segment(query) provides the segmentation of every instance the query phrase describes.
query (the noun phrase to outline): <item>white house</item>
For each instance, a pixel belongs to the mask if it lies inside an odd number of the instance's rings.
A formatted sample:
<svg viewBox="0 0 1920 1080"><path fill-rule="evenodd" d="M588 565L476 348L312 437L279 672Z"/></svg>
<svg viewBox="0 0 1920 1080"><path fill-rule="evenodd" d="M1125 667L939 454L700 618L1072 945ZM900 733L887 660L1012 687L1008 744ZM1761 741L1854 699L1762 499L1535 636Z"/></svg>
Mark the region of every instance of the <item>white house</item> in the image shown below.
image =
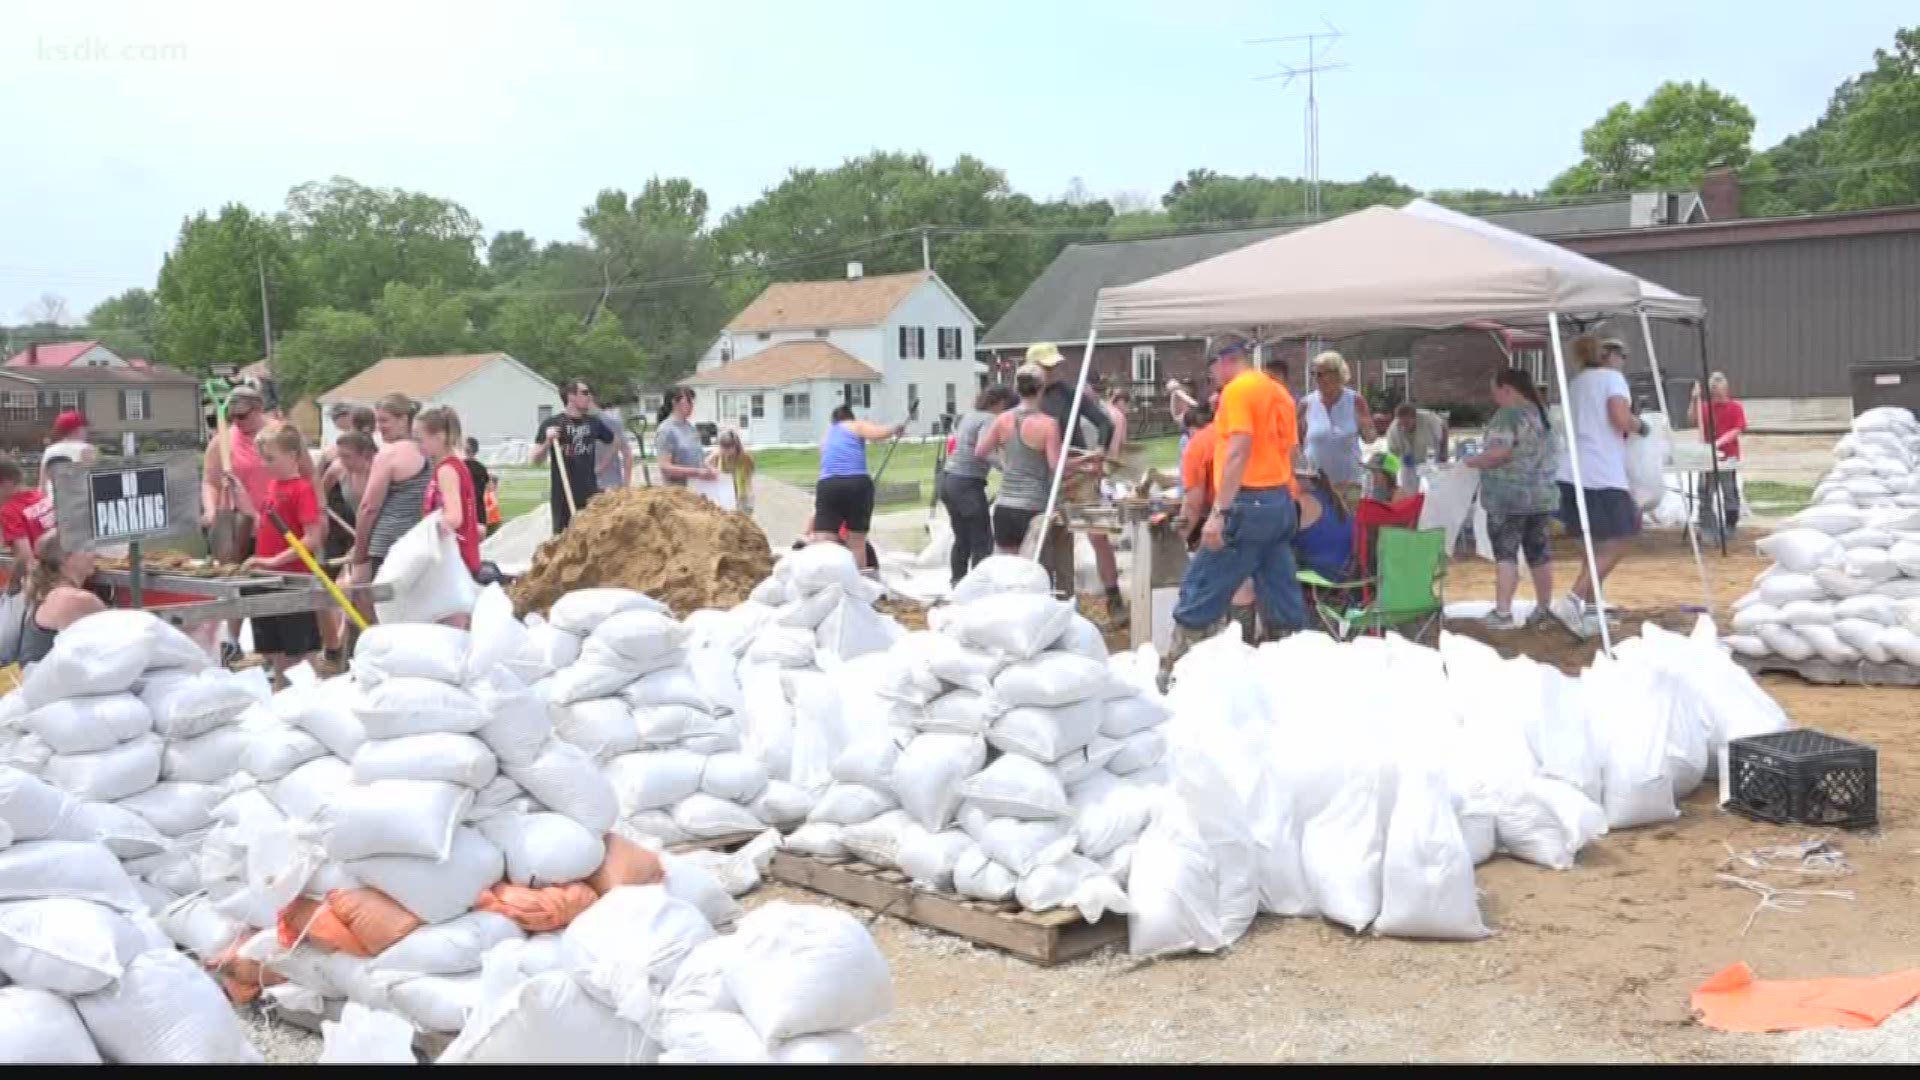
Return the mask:
<svg viewBox="0 0 1920 1080"><path fill-rule="evenodd" d="M956 415L967 409L983 381L985 366L973 359L978 320L936 273L925 271L866 277L858 263L850 263L847 279L772 284L729 323L699 362L697 373L684 382L696 390L694 420L742 430L750 445L808 444L818 441L836 404L851 403L861 417L884 422L910 421L910 432L929 433L943 415Z"/></svg>
<svg viewBox="0 0 1920 1080"><path fill-rule="evenodd" d="M422 408L449 406L459 415L465 434L486 443L508 438L532 440L540 422L563 406L555 385L503 352L481 354L386 358L338 386L319 395L318 402L323 415L334 404L373 406L384 395L399 392L421 403Z"/></svg>

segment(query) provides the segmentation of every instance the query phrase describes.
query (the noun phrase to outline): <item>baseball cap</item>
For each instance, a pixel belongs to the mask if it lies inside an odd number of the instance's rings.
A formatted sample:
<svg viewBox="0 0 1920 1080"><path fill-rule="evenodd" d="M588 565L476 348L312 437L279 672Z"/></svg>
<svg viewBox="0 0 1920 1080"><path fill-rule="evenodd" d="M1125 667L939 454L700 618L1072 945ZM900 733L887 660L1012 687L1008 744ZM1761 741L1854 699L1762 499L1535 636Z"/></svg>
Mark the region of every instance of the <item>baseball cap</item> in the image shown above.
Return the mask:
<svg viewBox="0 0 1920 1080"><path fill-rule="evenodd" d="M1250 355L1252 351L1252 341L1245 336L1235 333L1223 334L1215 339L1215 344L1209 355L1209 363L1232 355Z"/></svg>
<svg viewBox="0 0 1920 1080"><path fill-rule="evenodd" d="M52 427L52 434L57 439L63 439L80 430L86 428L87 421L83 414L77 411L69 410L59 414L54 421Z"/></svg>
<svg viewBox="0 0 1920 1080"><path fill-rule="evenodd" d="M1384 450L1373 454L1367 463L1367 467L1372 470L1384 471L1397 477L1402 470L1402 462L1398 455Z"/></svg>
<svg viewBox="0 0 1920 1080"><path fill-rule="evenodd" d="M1063 358L1056 344L1049 342L1043 342L1029 346L1025 355L1025 359L1028 364L1033 364L1045 369L1050 369L1059 364Z"/></svg>
<svg viewBox="0 0 1920 1080"><path fill-rule="evenodd" d="M337 403L329 409L328 413L329 419L338 420L343 417L347 417L351 415L353 411L353 406L345 403Z"/></svg>

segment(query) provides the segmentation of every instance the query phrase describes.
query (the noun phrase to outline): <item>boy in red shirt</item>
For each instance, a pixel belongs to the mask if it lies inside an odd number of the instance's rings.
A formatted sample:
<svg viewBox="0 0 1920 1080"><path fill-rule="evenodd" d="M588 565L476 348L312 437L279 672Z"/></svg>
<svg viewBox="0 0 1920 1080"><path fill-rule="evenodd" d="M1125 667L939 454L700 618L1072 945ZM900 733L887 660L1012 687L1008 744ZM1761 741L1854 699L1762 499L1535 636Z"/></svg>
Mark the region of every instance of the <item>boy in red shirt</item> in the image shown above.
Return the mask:
<svg viewBox="0 0 1920 1080"><path fill-rule="evenodd" d="M286 424L259 438L258 446L270 479L267 489L267 503L310 552L322 550L326 523L312 483L302 476L302 461L306 456L305 440L295 427ZM254 649L270 662L277 677L283 679L285 670L311 658L323 645L315 611L303 611L284 615L256 617L252 620ZM255 555L244 562L243 569L285 573L308 573L304 563L274 523L266 507L253 507L243 488L234 485L235 497L244 512L255 513L258 524Z"/></svg>
<svg viewBox="0 0 1920 1080"><path fill-rule="evenodd" d="M23 473L18 464L9 457L0 454L0 540L14 559L13 581L24 582L34 563L34 553L42 536L54 529L54 511L52 501L36 488L22 488Z"/></svg>

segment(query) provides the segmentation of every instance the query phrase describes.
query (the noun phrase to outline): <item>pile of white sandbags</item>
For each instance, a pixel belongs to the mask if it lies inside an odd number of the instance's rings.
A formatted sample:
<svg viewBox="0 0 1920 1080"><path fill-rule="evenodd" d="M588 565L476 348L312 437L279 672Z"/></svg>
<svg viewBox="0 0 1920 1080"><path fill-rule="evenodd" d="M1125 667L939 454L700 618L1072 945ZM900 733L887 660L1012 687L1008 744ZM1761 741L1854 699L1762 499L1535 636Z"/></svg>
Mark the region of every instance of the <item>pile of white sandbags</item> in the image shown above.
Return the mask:
<svg viewBox="0 0 1920 1080"><path fill-rule="evenodd" d="M1031 911L1073 906L1090 919L1125 907L1124 888L1134 840L1152 816L1164 775L1165 740L1157 728L1171 716L1152 684L1153 657L1109 657L1099 629L1050 596L1044 572L1027 560L996 555L956 587L956 602L931 613L934 630L908 634L883 654L857 660L865 693L841 686L838 751L830 757L825 786L807 821L785 841L789 850L829 858L848 856L906 872L920 887L989 900L1016 900ZM835 745L804 724L796 735L795 781L818 786L815 747Z"/></svg>
<svg viewBox="0 0 1920 1080"><path fill-rule="evenodd" d="M114 853L100 842L54 839L83 804L18 769L0 766L0 972L10 984L0 988L6 1022L0 1025L0 1060L15 1064L257 1063L261 1061L221 991L195 964L174 950L172 942L146 914L147 902Z"/></svg>
<svg viewBox="0 0 1920 1080"><path fill-rule="evenodd" d="M1834 664L1875 663L1920 664L1920 468L1920 424L1906 409L1882 407L1862 413L1835 446L1836 464L1814 489L1813 503L1755 546L1776 562L1756 579L1756 588L1734 602L1727 645L1739 654L1754 658L1776 657L1795 662L1818 658Z"/></svg>

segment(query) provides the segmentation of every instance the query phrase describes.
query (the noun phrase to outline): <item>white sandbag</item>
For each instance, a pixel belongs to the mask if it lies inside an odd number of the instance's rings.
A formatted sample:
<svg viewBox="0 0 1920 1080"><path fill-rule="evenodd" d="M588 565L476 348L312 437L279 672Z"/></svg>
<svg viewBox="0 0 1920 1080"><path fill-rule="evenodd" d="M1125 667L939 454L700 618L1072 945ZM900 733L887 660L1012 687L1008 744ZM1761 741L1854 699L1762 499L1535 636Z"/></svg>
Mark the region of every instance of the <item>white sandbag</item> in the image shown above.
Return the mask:
<svg viewBox="0 0 1920 1080"><path fill-rule="evenodd" d="M386 739L437 732L469 734L483 727L491 717L473 695L458 687L431 679L396 677L364 690L354 709L369 739Z"/></svg>
<svg viewBox="0 0 1920 1080"><path fill-rule="evenodd" d="M651 1054L650 1045L641 1030L598 1001L568 971L550 971L525 979L514 977L504 981L497 996L484 988L478 995L481 1000L458 1037L438 1059L438 1064L619 1064L644 1062Z"/></svg>
<svg viewBox="0 0 1920 1080"><path fill-rule="evenodd" d="M15 841L44 840L75 810L78 801L62 790L19 768L0 766L0 820Z"/></svg>
<svg viewBox="0 0 1920 1080"><path fill-rule="evenodd" d="M748 647L743 658L748 663L773 665L782 668L808 668L814 663L816 640L812 630L773 626L762 631Z"/></svg>
<svg viewBox="0 0 1920 1080"><path fill-rule="evenodd" d="M764 1042L746 1019L736 1013L714 1011L679 1015L660 1021L658 1029L662 1049L660 1063L664 1065L708 1064L766 1064L771 1060Z"/></svg>
<svg viewBox="0 0 1920 1080"><path fill-rule="evenodd" d="M1100 734L1113 739L1121 739L1164 724L1172 715L1163 700L1140 693L1133 693L1122 697L1109 699L1106 704L1100 727Z"/></svg>
<svg viewBox="0 0 1920 1080"><path fill-rule="evenodd" d="M55 898L0 903L0 971L15 984L70 996L98 991L120 979L127 965L147 947L147 942L127 917L101 905L84 900Z"/></svg>
<svg viewBox="0 0 1920 1080"><path fill-rule="evenodd" d="M689 633L689 643L696 650L704 649L724 653L737 659L744 651L756 633L775 618L775 607L749 600L728 610L705 608L690 613L682 620Z"/></svg>
<svg viewBox="0 0 1920 1080"><path fill-rule="evenodd" d="M786 583L777 576L770 576L759 583L750 591L748 602L763 606L776 608L789 602L793 597Z"/></svg>
<svg viewBox="0 0 1920 1080"><path fill-rule="evenodd" d="M119 1064L260 1064L264 1061L248 1040L246 1030L218 986L190 960L173 950L147 952L131 961L121 979L109 989L75 998L74 1003L105 1060Z"/></svg>
<svg viewBox="0 0 1920 1080"><path fill-rule="evenodd" d="M1121 741L1097 736L1088 746L1047 764L1047 768L1056 775L1064 786L1070 787L1096 774L1107 770L1108 763L1125 748Z"/></svg>
<svg viewBox="0 0 1920 1080"><path fill-rule="evenodd" d="M832 776L836 782L862 785L883 790L890 787L894 766L907 739L903 733L890 729L879 729L859 738L844 749L833 761Z"/></svg>
<svg viewBox="0 0 1920 1080"><path fill-rule="evenodd" d="M626 612L638 611L667 614L667 606L639 591L612 587L595 587L568 592L555 601L547 615L547 622L557 629L585 637L611 618Z"/></svg>
<svg viewBox="0 0 1920 1080"><path fill-rule="evenodd" d="M1813 645L1804 637L1783 625L1762 625L1753 632L1763 641L1771 653L1796 662L1805 660L1814 655Z"/></svg>
<svg viewBox="0 0 1920 1080"><path fill-rule="evenodd" d="M1911 577L1920 577L1920 543L1912 539L1902 538L1893 543L1886 552L1888 561L1898 573Z"/></svg>
<svg viewBox="0 0 1920 1080"><path fill-rule="evenodd" d="M699 838L717 838L745 832L757 832L766 826L744 807L703 792L697 792L675 804L672 810L673 819L678 826L690 835Z"/></svg>
<svg viewBox="0 0 1920 1080"><path fill-rule="evenodd" d="M1810 574L1781 572L1767 577L1758 583L1758 590L1763 601L1776 607L1795 600L1820 600L1826 596L1826 591Z"/></svg>
<svg viewBox="0 0 1920 1080"><path fill-rule="evenodd" d="M1301 834L1302 869L1317 910L1325 917L1362 932L1374 921L1380 910L1383 854L1392 794L1385 789L1387 779L1378 765L1357 768L1345 777L1327 807L1307 820Z"/></svg>
<svg viewBox="0 0 1920 1080"><path fill-rule="evenodd" d="M726 971L726 984L740 1011L764 1039L787 1039L818 1033L853 1030L885 1018L893 1009L892 983L887 963L864 925L845 912L818 906L803 906L774 901L743 917L736 932L738 952Z"/></svg>
<svg viewBox="0 0 1920 1080"><path fill-rule="evenodd" d="M1628 828L1670 820L1677 817L1672 780L1668 775L1669 718L1664 711L1649 708L1638 679L1620 665L1600 656L1583 677L1591 726L1605 746L1603 803L1609 828ZM1765 627L1763 634L1775 628Z"/></svg>
<svg viewBox="0 0 1920 1080"><path fill-rule="evenodd" d="M364 725L352 709L358 702L358 695L350 676L343 676L306 687L290 687L274 695L268 707L284 721L313 735L334 754L348 761L367 736Z"/></svg>
<svg viewBox="0 0 1920 1080"><path fill-rule="evenodd" d="M462 827L455 829L446 858L438 860L402 855L373 856L345 862L346 871L363 884L381 891L428 924L447 922L471 911L480 895L504 876L504 858L499 849L475 828Z"/></svg>
<svg viewBox="0 0 1920 1080"><path fill-rule="evenodd" d="M1889 626L1898 625L1901 620L1898 602L1882 595L1869 594L1841 600L1835 603L1833 610L1836 620L1865 620Z"/></svg>
<svg viewBox="0 0 1920 1080"><path fill-rule="evenodd" d="M483 980L476 971L459 975L411 977L394 984L386 990L390 1007L415 1027L425 1031L456 1034L466 1026L467 1019L479 1005Z"/></svg>
<svg viewBox="0 0 1920 1080"><path fill-rule="evenodd" d="M554 729L549 708L536 694L519 683L516 677L501 672L484 678L470 687L476 701L488 715L487 721L474 733L490 749L500 764L526 765L536 758Z"/></svg>
<svg viewBox="0 0 1920 1080"><path fill-rule="evenodd" d="M747 804L747 809L756 819L776 828L784 828L804 822L815 801L806 790L784 780L769 779L759 795Z"/></svg>
<svg viewBox="0 0 1920 1080"><path fill-rule="evenodd" d="M340 1021L323 1020L321 1025L323 1044L317 1063L324 1064L413 1064L413 1024L405 1017L393 1012L371 1009L350 1000L344 1007Z"/></svg>
<svg viewBox="0 0 1920 1080"><path fill-rule="evenodd" d="M960 783L958 792L961 797L991 816L1041 820L1066 816L1070 809L1065 790L1057 776L1044 764L1019 754L1009 753L999 757L985 768Z"/></svg>
<svg viewBox="0 0 1920 1080"><path fill-rule="evenodd" d="M966 897L994 902L1006 901L1014 895L1019 879L1013 872L993 861L975 844L962 850L955 859L952 871L954 891Z"/></svg>
<svg viewBox="0 0 1920 1080"><path fill-rule="evenodd" d="M1851 573L1841 561L1831 565L1823 566L1813 571L1811 576L1827 596L1837 598L1847 598L1865 594L1894 583L1891 582L1877 582L1872 579Z"/></svg>
<svg viewBox="0 0 1920 1080"><path fill-rule="evenodd" d="M1074 614L1073 605L1044 594L1020 593L1003 593L946 608L939 630L973 649L987 651L1012 660L1029 659L1050 648L1066 633Z"/></svg>
<svg viewBox="0 0 1920 1080"><path fill-rule="evenodd" d="M1122 740L1106 762L1106 768L1117 775L1130 776L1151 768L1161 762L1167 755L1167 739L1159 729L1148 729L1129 736Z"/></svg>
<svg viewBox="0 0 1920 1080"><path fill-rule="evenodd" d="M1830 625L1834 618L1833 603L1826 601L1795 600L1783 605L1780 609L1781 621L1796 629L1808 625Z"/></svg>
<svg viewBox="0 0 1920 1080"><path fill-rule="evenodd" d="M230 778L239 770L241 760L252 740L251 733L239 727L225 725L193 738L170 740L164 748L159 776L162 780L198 783L216 783Z"/></svg>
<svg viewBox="0 0 1920 1080"><path fill-rule="evenodd" d="M1756 542L1756 548L1790 572L1807 573L1843 557L1845 550L1828 534L1812 528L1788 528L1774 533Z"/></svg>
<svg viewBox="0 0 1920 1080"><path fill-rule="evenodd" d="M514 615L513 602L499 582L481 588L472 610L461 683L476 681L503 667L509 667L527 646L528 628Z"/></svg>
<svg viewBox="0 0 1920 1080"><path fill-rule="evenodd" d="M831 587L838 587L849 595L867 595L869 591L853 558L851 551L842 545L814 543L789 553L780 560L776 571L796 597L810 597Z"/></svg>
<svg viewBox="0 0 1920 1080"><path fill-rule="evenodd" d="M1752 604L1740 609L1733 614L1729 624L1734 631L1742 633L1753 633L1762 625L1785 623L1785 619L1780 608L1762 601ZM1793 601L1790 603L1818 603L1818 601Z"/></svg>
<svg viewBox="0 0 1920 1080"><path fill-rule="evenodd" d="M1382 863L1382 891L1379 912L1373 924L1373 933L1390 936L1474 941L1489 935L1479 911L1472 856L1453 809L1444 777L1432 768L1417 767L1401 771L1386 834Z"/></svg>
<svg viewBox="0 0 1920 1080"><path fill-rule="evenodd" d="M656 992L669 986L680 964L693 949L715 935L712 927L697 908L674 896L662 885L616 887L573 921L562 934L563 949L576 977L596 999L631 1019L644 1022Z"/></svg>
<svg viewBox="0 0 1920 1080"><path fill-rule="evenodd" d="M960 826L974 839L986 856L1018 875L1024 875L1037 865L1058 860L1072 851L1076 839L1070 822L1061 819L1045 820L1024 820L1007 817L993 817L977 807L963 804L959 817Z"/></svg>
<svg viewBox="0 0 1920 1080"><path fill-rule="evenodd" d="M872 865L887 868L898 867L901 850L921 833L926 831L902 810L891 810L866 821L845 826L840 835L840 841L850 854Z"/></svg>
<svg viewBox="0 0 1920 1080"><path fill-rule="evenodd" d="M526 634L517 651L506 665L511 672L529 684L549 676L573 664L579 659L582 647L582 636L548 624L527 625Z"/></svg>
<svg viewBox="0 0 1920 1080"><path fill-rule="evenodd" d="M961 786L967 778L979 772L986 759L986 743L978 737L927 731L917 736L900 752L892 770L892 787L903 809L924 829L939 831L951 824L962 800Z"/></svg>
<svg viewBox="0 0 1920 1080"><path fill-rule="evenodd" d="M1015 898L1027 911L1038 912L1073 906L1088 922L1098 921L1107 911L1125 912L1129 909L1125 892L1097 863L1077 854L1070 854L1056 862L1039 865L1022 877L1016 887Z"/></svg>
<svg viewBox="0 0 1920 1080"><path fill-rule="evenodd" d="M897 800L887 791L859 784L834 783L816 802L808 817L808 822L825 822L840 825L855 824L869 820L898 806Z"/></svg>
<svg viewBox="0 0 1920 1080"><path fill-rule="evenodd" d="M585 752L561 740L552 739L531 763L521 766L505 766L504 771L545 807L570 817L595 835L605 835L620 815L619 806L612 786Z"/></svg>
<svg viewBox="0 0 1920 1080"><path fill-rule="evenodd" d="M1055 651L1040 653L1032 659L1012 663L994 679L994 697L1011 709L1020 706L1057 707L1098 697L1108 682L1105 664L1075 654Z"/></svg>
<svg viewBox="0 0 1920 1080"><path fill-rule="evenodd" d="M553 732L558 738L576 746L602 762L616 755L630 753L641 748L642 743L632 708L621 697L599 697L553 706Z"/></svg>
<svg viewBox="0 0 1920 1080"><path fill-rule="evenodd" d="M115 855L123 860L153 855L172 847L169 840L143 818L118 804L84 802L78 804L71 815L64 819L47 838L57 840L101 842Z"/></svg>
<svg viewBox="0 0 1920 1080"><path fill-rule="evenodd" d="M380 624L370 628L358 637L351 662L355 675L364 686L396 677L423 678L458 685L464 681L469 643L469 631L436 624Z"/></svg>
<svg viewBox="0 0 1920 1080"><path fill-rule="evenodd" d="M356 786L338 798L328 812L327 850L330 857L341 862L383 855L402 855L431 860L445 860L450 852L455 831L474 798L473 790L463 785L441 781L390 779Z"/></svg>
<svg viewBox="0 0 1920 1080"><path fill-rule="evenodd" d="M887 650L906 633L896 620L880 613L864 602L852 599L842 599L818 625L815 635L819 662L823 669L831 670L846 661Z"/></svg>
<svg viewBox="0 0 1920 1080"><path fill-rule="evenodd" d="M1069 621L1066 629L1052 647L1103 662L1110 658L1104 635L1100 628L1084 617L1076 613Z"/></svg>
<svg viewBox="0 0 1920 1080"><path fill-rule="evenodd" d="M1833 624L1832 629L1841 642L1857 651L1865 660L1875 663L1886 663L1892 659L1891 655L1880 643L1880 634L1888 628L1879 623L1862 619L1840 619Z"/></svg>
<svg viewBox="0 0 1920 1080"><path fill-rule="evenodd" d="M1807 508L1789 517L1786 522L1791 527L1812 529L1825 534L1838 537L1860 528L1866 524L1866 518L1863 512L1851 506L1827 505L1816 505Z"/></svg>
<svg viewBox="0 0 1920 1080"><path fill-rule="evenodd" d="M1904 600L1920 599L1920 578L1904 577L1891 581L1879 583L1874 590L1897 601Z"/></svg>
<svg viewBox="0 0 1920 1080"><path fill-rule="evenodd" d="M163 907L154 909L154 917L169 938L187 952L204 962L211 961L241 938L252 933L250 928L220 912L210 898L204 895L192 895L173 900Z"/></svg>
<svg viewBox="0 0 1920 1080"><path fill-rule="evenodd" d="M505 860L507 880L516 885L538 888L569 883L586 879L606 860L605 840L563 815L549 812L497 816L478 823L478 830L500 850Z"/></svg>
<svg viewBox="0 0 1920 1080"><path fill-rule="evenodd" d="M917 653L929 673L942 681L967 690L983 693L991 689L993 679L1007 662L1005 658L985 650L970 648L955 638L942 634L915 635Z"/></svg>
<svg viewBox="0 0 1920 1080"><path fill-rule="evenodd" d="M719 799L741 804L751 804L767 786L769 777L765 766L752 756L737 751L710 755L706 760L700 779L700 790Z"/></svg>
<svg viewBox="0 0 1920 1080"><path fill-rule="evenodd" d="M1022 705L1010 708L994 722L987 734L987 741L997 749L1045 762L1055 761L1090 744L1098 733L1104 711L1104 702L1096 697L1083 700L1074 700L1057 707L1047 707ZM1069 654L1052 653L1047 656L1065 656ZM1009 668L1008 675L1017 669Z"/></svg>
<svg viewBox="0 0 1920 1080"><path fill-rule="evenodd" d="M47 656L30 667L21 685L27 706L39 708L73 695L79 687L95 695L127 691L146 670L176 668L197 671L209 666L207 654L185 634L145 610L111 609L80 618L59 634Z"/></svg>
<svg viewBox="0 0 1920 1080"><path fill-rule="evenodd" d="M490 783L498 774L497 758L484 742L472 736L442 732L389 739L371 739L357 751L352 761L354 780L360 784L372 784L382 780L409 780L442 781L478 790Z"/></svg>
<svg viewBox="0 0 1920 1080"><path fill-rule="evenodd" d="M1648 413L1641 419L1647 426L1648 434L1632 434L1626 441L1626 467L1629 489L1639 509L1644 512L1656 507L1665 493L1664 470L1671 451L1671 438L1663 417Z"/></svg>
<svg viewBox="0 0 1920 1080"><path fill-rule="evenodd" d="M651 846L663 846L679 843L693 838L676 824L669 810L648 810L627 816L616 824L615 832L628 839L637 841L644 840Z"/></svg>
<svg viewBox="0 0 1920 1080"><path fill-rule="evenodd" d="M1771 652L1764 640L1755 635L1731 634L1722 640L1737 655L1756 659L1764 657Z"/></svg>
<svg viewBox="0 0 1920 1080"><path fill-rule="evenodd" d="M582 661L627 669L637 674L644 674L672 666L684 658L688 635L684 627L667 614L641 609L630 609L611 616L594 626L588 635L582 651Z"/></svg>
<svg viewBox="0 0 1920 1080"><path fill-rule="evenodd" d="M683 750L635 752L618 756L605 764L604 774L616 796L619 816L626 817L642 811L669 807L698 791L706 762L705 757Z"/></svg>
<svg viewBox="0 0 1920 1080"><path fill-rule="evenodd" d="M1896 541L1896 534L1876 527L1862 527L1840 534L1837 538L1842 547L1849 551L1859 548L1886 549Z"/></svg>
<svg viewBox="0 0 1920 1080"><path fill-rule="evenodd" d="M986 558L972 568L952 589L949 600L954 606L967 605L979 600L1004 593L1021 593L1048 596L1052 589L1051 579L1045 567L1033 560L998 552Z"/></svg>
<svg viewBox="0 0 1920 1080"><path fill-rule="evenodd" d="M325 755L329 752L320 740L304 730L277 722L248 728L248 741L238 763L239 770L264 783L280 779L302 764Z"/></svg>
<svg viewBox="0 0 1920 1080"><path fill-rule="evenodd" d="M48 782L84 801L114 801L150 788L160 777L164 742L150 732L107 750L85 754L56 754L49 759L41 774Z"/></svg>
<svg viewBox="0 0 1920 1080"><path fill-rule="evenodd" d="M738 740L739 725L732 716L721 716L697 707L679 704L632 707L630 722L636 732L639 743L646 747L658 748L685 744L690 740L712 736Z"/></svg>
<svg viewBox="0 0 1920 1080"><path fill-rule="evenodd" d="M321 757L298 767L281 780L269 785L271 797L289 818L317 820L344 796L354 789L351 765L337 757Z"/></svg>
<svg viewBox="0 0 1920 1080"><path fill-rule="evenodd" d="M900 705L902 719L918 731L982 737L1004 710L990 695L966 689L956 689L935 698L922 707Z"/></svg>
<svg viewBox="0 0 1920 1080"><path fill-rule="evenodd" d="M762 834L739 851L729 853L707 850L695 850L680 854L661 852L660 859L664 874L663 882L668 894L694 907L711 926L717 928L730 927L743 912L735 897L750 891L760 883L759 867L754 860L764 852L764 862L770 863L772 853L778 850L778 833L769 832Z"/></svg>
<svg viewBox="0 0 1920 1080"><path fill-rule="evenodd" d="M471 911L449 921L418 928L369 961L371 970L426 975L456 975L479 971L484 953L501 942L522 940L526 934L510 919L495 912Z"/></svg>
<svg viewBox="0 0 1920 1080"><path fill-rule="evenodd" d="M59 994L20 986L0 986L0 1006L7 1018L7 1023L0 1026L0 1059L14 1065L102 1064L92 1038L71 1002Z"/></svg>
<svg viewBox="0 0 1920 1080"><path fill-rule="evenodd" d="M1199 832L1184 804L1176 803L1172 812L1159 816L1143 833L1134 846L1129 877L1129 953L1138 956L1154 956L1195 951L1211 953L1226 947L1244 931L1222 903L1229 885L1215 852Z"/></svg>
<svg viewBox="0 0 1920 1080"><path fill-rule="evenodd" d="M1575 864L1577 853L1593 840L1608 833L1606 811L1569 784L1547 777L1528 777L1494 797L1496 833L1500 847L1517 858L1551 869L1569 869Z"/></svg>
<svg viewBox="0 0 1920 1080"><path fill-rule="evenodd" d="M1150 821L1159 797L1150 789L1126 782L1103 770L1073 786L1068 793L1072 813L1077 852L1094 859L1099 859L1135 841Z"/></svg>
<svg viewBox="0 0 1920 1080"><path fill-rule="evenodd" d="M198 870L193 849L183 845L169 851L125 862L125 869L128 874L137 876L177 896L184 896L204 888Z"/></svg>
<svg viewBox="0 0 1920 1080"><path fill-rule="evenodd" d="M392 599L374 603L379 623L434 623L443 618L470 613L479 591L459 552L458 542L437 517L429 514L393 543L374 578L374 585L392 585Z"/></svg>
<svg viewBox="0 0 1920 1080"><path fill-rule="evenodd" d="M1903 663L1920 665L1920 635L1905 627L1888 627L1879 635L1878 642L1879 646L1894 658Z"/></svg>
<svg viewBox="0 0 1920 1080"><path fill-rule="evenodd" d="M679 706L707 713L716 711L718 704L710 699L703 691L690 668L677 667L653 672L640 678L629 685L621 692L622 698L635 709Z"/></svg>
<svg viewBox="0 0 1920 1080"><path fill-rule="evenodd" d="M68 698L28 712L21 721L23 727L41 739L56 753L73 754L102 751L152 730L152 713L141 699L129 693Z"/></svg>
<svg viewBox="0 0 1920 1080"><path fill-rule="evenodd" d="M1905 566L1896 563L1896 557L1886 549L1859 547L1846 550L1844 556L1845 566L1850 574L1874 581L1886 581L1900 576Z"/></svg>
<svg viewBox="0 0 1920 1080"><path fill-rule="evenodd" d="M897 860L899 869L910 877L916 886L938 892L951 892L954 888L954 869L960 857L968 851L978 851L977 846L963 830L930 831L922 829L911 834L900 846Z"/></svg>
<svg viewBox="0 0 1920 1080"><path fill-rule="evenodd" d="M776 1042L768 1048L770 1062L777 1064L812 1064L816 1065L863 1064L867 1061L864 1039L858 1032L838 1031L805 1036Z"/></svg>
<svg viewBox="0 0 1920 1080"><path fill-rule="evenodd" d="M644 672L636 671L608 654L596 655L592 651L583 650L582 660L556 673L548 682L550 701L556 705L567 705L593 698L610 697L616 695ZM679 662L679 657L661 664L668 667Z"/></svg>
<svg viewBox="0 0 1920 1080"><path fill-rule="evenodd" d="M803 824L785 836L782 842L783 848L800 854L814 856L826 859L839 859L848 853L840 838L845 826L830 822L818 821Z"/></svg>
<svg viewBox="0 0 1920 1080"><path fill-rule="evenodd" d="M1830 625L1801 625L1793 628L1814 650L1821 659L1837 664L1852 664L1861 661L1861 653L1841 640Z"/></svg>

